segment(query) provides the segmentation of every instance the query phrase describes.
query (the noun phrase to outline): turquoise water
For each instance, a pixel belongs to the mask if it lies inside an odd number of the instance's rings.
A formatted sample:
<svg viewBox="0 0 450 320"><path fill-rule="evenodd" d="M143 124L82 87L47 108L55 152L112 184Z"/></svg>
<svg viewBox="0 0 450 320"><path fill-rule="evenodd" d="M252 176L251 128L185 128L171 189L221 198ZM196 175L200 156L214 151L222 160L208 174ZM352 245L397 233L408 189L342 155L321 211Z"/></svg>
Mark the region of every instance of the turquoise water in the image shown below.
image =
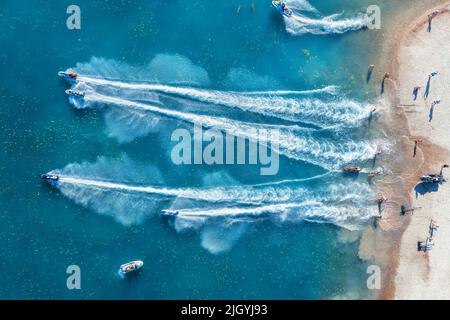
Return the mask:
<svg viewBox="0 0 450 320"><path fill-rule="evenodd" d="M346 234L366 227L373 207L367 200L372 194L365 177L349 178L337 173L343 164L370 165L377 146L384 146L384 138L371 133L376 121L367 117L379 87L366 83L367 65L374 61L381 31L360 30L360 15L369 4L379 4L383 10L394 10L397 6L380 0L288 2L295 10L297 21L284 19L267 1L121 1L77 1L82 13L82 30L68 30L65 25L67 3L42 1L22 2L1 1L1 78L0 97L1 159L0 262L11 271L0 279L0 298L7 299L300 299L319 299L339 296L366 297L365 282L366 263L358 258L358 238ZM259 165L174 165L170 159L172 132L177 128L191 129L197 118L207 125L214 120L219 130L234 132L257 126L282 129L279 172L274 176L261 176ZM75 69L85 80L75 87L86 91L85 102L69 101L64 91L71 86L56 76L58 70ZM119 264L135 259L143 259L146 268L136 277L122 279L116 274ZM65 269L73 263L81 267L81 290L67 290ZM52 171L68 178L52 187L40 181L39 174ZM180 210L180 217L166 219L157 214L163 209ZM158 106L163 112L143 111L135 106ZM152 193L135 189L148 186L162 191ZM265 92L277 90L303 91L295 94ZM162 84L163 90L140 86ZM96 78L113 82L97 84ZM326 19L322 18L338 13L343 15ZM199 219L186 218L194 212ZM313 93L304 91L323 89Z"/></svg>

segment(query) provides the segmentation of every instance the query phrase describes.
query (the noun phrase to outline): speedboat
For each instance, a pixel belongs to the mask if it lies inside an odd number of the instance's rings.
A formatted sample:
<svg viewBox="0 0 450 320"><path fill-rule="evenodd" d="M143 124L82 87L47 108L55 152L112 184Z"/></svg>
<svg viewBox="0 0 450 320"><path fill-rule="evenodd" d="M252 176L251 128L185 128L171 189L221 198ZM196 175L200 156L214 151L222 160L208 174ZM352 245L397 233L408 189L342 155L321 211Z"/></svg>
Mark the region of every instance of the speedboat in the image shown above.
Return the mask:
<svg viewBox="0 0 450 320"><path fill-rule="evenodd" d="M162 210L161 213L162 216L174 216L178 215L179 212L175 210Z"/></svg>
<svg viewBox="0 0 450 320"><path fill-rule="evenodd" d="M59 76L64 79L70 82L76 82L78 74L74 72L68 72L60 71L59 73L58 71L58 76Z"/></svg>
<svg viewBox="0 0 450 320"><path fill-rule="evenodd" d="M143 268L144 263L142 261L138 260L136 261L132 261L121 265L119 269L119 273L124 275L135 272Z"/></svg>
<svg viewBox="0 0 450 320"><path fill-rule="evenodd" d="M292 14L293 13L292 10L289 9L284 2L280 1L272 1L273 6L283 15L290 17Z"/></svg>
<svg viewBox="0 0 450 320"><path fill-rule="evenodd" d="M55 182L59 180L59 176L55 174L48 173L46 174L42 174L41 173L40 178L46 181L53 182Z"/></svg>
<svg viewBox="0 0 450 320"><path fill-rule="evenodd" d="M443 175L439 174L428 174L420 177L420 179L422 182L429 183L434 183L436 184L441 183L445 181Z"/></svg>
<svg viewBox="0 0 450 320"><path fill-rule="evenodd" d="M348 165L343 167L344 172L353 173L358 173L362 170L361 169L360 167L352 166L348 166Z"/></svg>
<svg viewBox="0 0 450 320"><path fill-rule="evenodd" d="M79 97L84 97L85 93L81 91L72 89L68 89L65 91L67 95Z"/></svg>

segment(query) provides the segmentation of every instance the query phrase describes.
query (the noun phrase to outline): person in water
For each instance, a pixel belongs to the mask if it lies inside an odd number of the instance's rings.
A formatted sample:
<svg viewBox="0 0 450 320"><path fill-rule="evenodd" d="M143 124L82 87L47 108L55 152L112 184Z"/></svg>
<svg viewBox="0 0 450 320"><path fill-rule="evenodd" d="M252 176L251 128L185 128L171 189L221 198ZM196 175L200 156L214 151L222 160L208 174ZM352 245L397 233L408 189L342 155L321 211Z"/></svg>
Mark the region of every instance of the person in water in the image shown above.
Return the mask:
<svg viewBox="0 0 450 320"><path fill-rule="evenodd" d="M388 201L388 200L383 194L379 193L378 195L377 193L377 198L376 200L379 206L380 206Z"/></svg>
<svg viewBox="0 0 450 320"><path fill-rule="evenodd" d="M369 172L368 176L369 178L373 178L382 173L378 172L380 171L373 171Z"/></svg>

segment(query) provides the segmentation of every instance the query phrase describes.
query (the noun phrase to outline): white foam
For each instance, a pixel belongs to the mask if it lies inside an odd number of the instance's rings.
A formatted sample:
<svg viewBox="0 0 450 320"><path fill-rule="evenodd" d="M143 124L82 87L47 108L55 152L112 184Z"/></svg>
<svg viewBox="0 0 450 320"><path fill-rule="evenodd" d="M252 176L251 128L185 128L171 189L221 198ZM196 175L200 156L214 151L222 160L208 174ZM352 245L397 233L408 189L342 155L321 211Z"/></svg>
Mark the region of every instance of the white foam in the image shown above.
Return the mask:
<svg viewBox="0 0 450 320"><path fill-rule="evenodd" d="M292 198L296 198L300 197L308 191L301 188L292 189L283 187L274 188L270 186L263 188L259 188L240 186L235 186L208 188L184 188L174 189L170 188L147 186L139 186L113 182L106 181L98 179L92 179L80 177L63 175L59 171L55 171L60 177L57 185L59 187L67 185L72 185L80 187L87 187L106 190L113 190L119 192L151 194L169 198L182 198L200 201L215 202L234 202L246 204L258 204L266 202L278 202L287 201Z"/></svg>
<svg viewBox="0 0 450 320"><path fill-rule="evenodd" d="M214 90L208 90L190 87L178 87L159 84L133 83L83 76L79 76L78 80L90 85L97 91L109 87L127 90L133 90L136 94L135 98L120 95L121 99L142 100L138 97L150 92L164 94L205 103L237 109L247 112L257 113L290 121L297 121L322 127L327 127L339 125L350 127L361 125L362 120L367 119L370 113L371 106L363 104L344 98L334 97L338 89L334 86L329 86L320 89L303 91L282 90L270 91L231 92ZM313 95L320 94L329 95L321 99ZM118 92L113 96L119 96Z"/></svg>
<svg viewBox="0 0 450 320"><path fill-rule="evenodd" d="M182 121L191 124L197 124L209 128L214 128L231 135L245 138L270 147L278 143L278 152L290 158L307 162L320 166L331 171L338 171L343 164L360 161L365 161L374 157L376 146L369 143L361 142L355 142L350 140L340 143L335 143L324 138L315 138L311 130L303 129L297 126L266 125L262 125L254 123L248 123L219 117L215 117L183 112L114 97L110 97L98 94L94 92L86 92L85 99L86 106L98 104L103 105L103 104L112 105L126 109L146 111L165 117ZM269 130L277 130L279 133L279 138L274 138L274 136L266 137L255 132L255 128Z"/></svg>
<svg viewBox="0 0 450 320"><path fill-rule="evenodd" d="M157 212L156 208L161 201L175 201L170 209L178 211L178 218L194 220L196 225L200 222L204 222L206 218L231 218L235 219L248 217L277 216L280 220L315 219L319 222L329 222L337 224L352 220L358 221L358 217L364 220L369 216L369 211L362 215L360 211L367 207L370 200L371 191L368 185L356 182L338 183L320 184L311 188L305 185L298 184L295 180L264 185L240 185L221 187L185 188L173 188L150 186L142 186L77 176L77 171L87 174L99 166L85 165L69 165L63 170L50 172L59 175L59 181L55 184L66 196L83 205L91 207L101 213L109 212L114 215L118 213L118 220L126 224L141 222L146 215L151 214L150 208L154 208L153 213ZM129 203L133 202L137 209L132 210ZM198 207L199 203L203 203L202 208ZM185 224L184 228L191 227ZM66 172L73 174L68 176Z"/></svg>
<svg viewBox="0 0 450 320"><path fill-rule="evenodd" d="M367 27L367 16L362 14L356 16L351 18L341 18L342 14L335 14L328 16L321 16L315 8L306 1L300 1L300 6L296 5L298 1L293 0L291 4L287 1L287 6L293 10L293 14L289 17L284 17L287 32L296 36L306 34L308 33L317 35L336 34L341 34L350 31L360 30ZM313 16L305 14L300 11L308 11L313 13Z"/></svg>
<svg viewBox="0 0 450 320"><path fill-rule="evenodd" d="M311 200L299 203L289 203L275 204L253 207L223 207L211 209L196 208L190 209L178 209L178 214L176 219L181 219L185 229L189 227L188 222L192 219L196 222L202 221L203 223L207 221L206 219L231 219L234 221L238 218L259 218L264 217L293 222L302 220L319 223L331 223L349 230L358 230L366 225L366 221L374 216L374 211L366 207L358 207L354 205L325 205L322 203L314 200ZM181 230L181 224L177 227Z"/></svg>

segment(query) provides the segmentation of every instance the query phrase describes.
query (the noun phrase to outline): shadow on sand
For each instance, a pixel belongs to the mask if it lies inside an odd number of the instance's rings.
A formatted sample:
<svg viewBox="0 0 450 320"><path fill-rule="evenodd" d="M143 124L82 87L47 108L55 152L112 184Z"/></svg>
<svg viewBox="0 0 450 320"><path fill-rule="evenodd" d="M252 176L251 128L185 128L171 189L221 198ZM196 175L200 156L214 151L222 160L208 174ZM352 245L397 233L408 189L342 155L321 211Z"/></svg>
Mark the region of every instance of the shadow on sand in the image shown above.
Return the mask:
<svg viewBox="0 0 450 320"><path fill-rule="evenodd" d="M366 79L366 83L368 83L370 81L373 71L372 69L369 69L367 73Z"/></svg>
<svg viewBox="0 0 450 320"><path fill-rule="evenodd" d="M433 104L430 108L429 113L429 121L430 123L433 119L434 106Z"/></svg>
<svg viewBox="0 0 450 320"><path fill-rule="evenodd" d="M428 98L430 91L431 80L431 76L429 76L428 79L425 92L424 97L426 99Z"/></svg>
<svg viewBox="0 0 450 320"><path fill-rule="evenodd" d="M430 193L437 192L439 189L439 184L437 183L432 183L422 182L418 184L417 184L415 188L414 189L416 194L416 198L418 198L419 195L423 195L422 196L428 193Z"/></svg>

